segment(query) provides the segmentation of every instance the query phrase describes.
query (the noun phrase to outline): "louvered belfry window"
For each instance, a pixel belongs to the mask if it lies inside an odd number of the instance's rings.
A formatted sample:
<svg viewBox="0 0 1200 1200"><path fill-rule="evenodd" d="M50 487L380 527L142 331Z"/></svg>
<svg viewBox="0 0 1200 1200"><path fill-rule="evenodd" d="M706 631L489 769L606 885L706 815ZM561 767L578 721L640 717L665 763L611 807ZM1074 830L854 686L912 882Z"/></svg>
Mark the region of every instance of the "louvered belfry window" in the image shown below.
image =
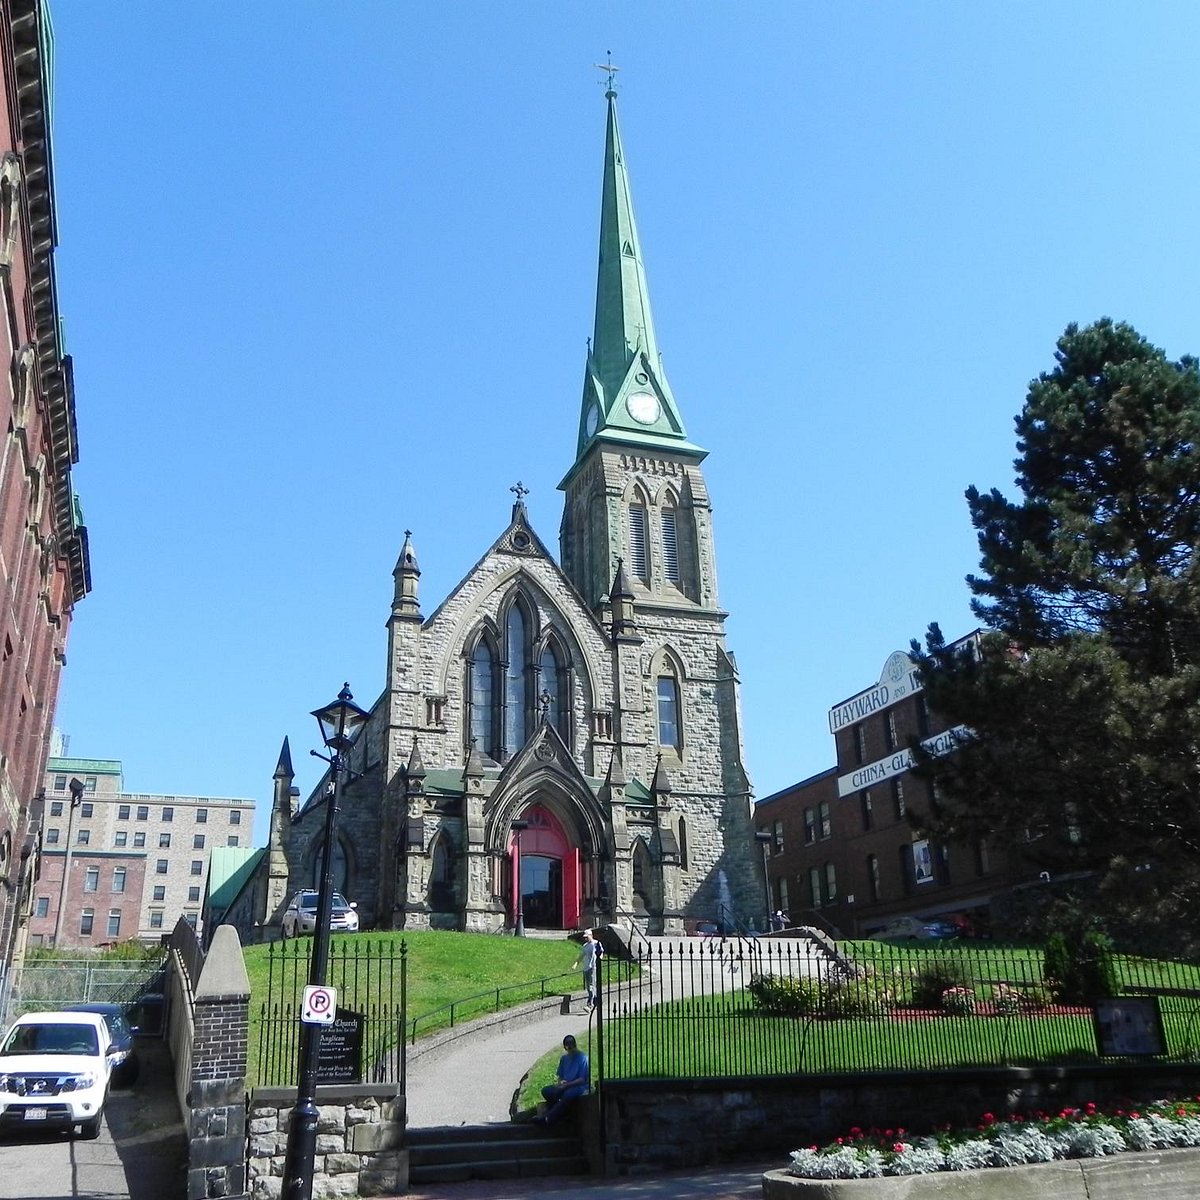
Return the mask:
<svg viewBox="0 0 1200 1200"><path fill-rule="evenodd" d="M631 504L629 510L630 565L635 577L646 583L649 578L647 543L647 510L643 504Z"/></svg>
<svg viewBox="0 0 1200 1200"><path fill-rule="evenodd" d="M680 578L676 513L674 508L667 507L662 510L662 528L663 558L666 577L671 583L679 585Z"/></svg>

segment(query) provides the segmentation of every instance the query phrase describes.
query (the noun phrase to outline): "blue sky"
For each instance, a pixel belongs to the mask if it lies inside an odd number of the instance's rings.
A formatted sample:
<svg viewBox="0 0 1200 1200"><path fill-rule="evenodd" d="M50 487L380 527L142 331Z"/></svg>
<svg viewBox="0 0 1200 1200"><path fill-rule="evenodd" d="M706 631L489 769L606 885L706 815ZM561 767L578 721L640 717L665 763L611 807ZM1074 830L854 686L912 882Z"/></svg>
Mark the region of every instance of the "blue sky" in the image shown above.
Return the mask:
<svg viewBox="0 0 1200 1200"><path fill-rule="evenodd" d="M708 449L722 602L740 671L749 767L760 797L833 764L827 709L875 680L886 657L936 619L952 637L972 628L964 577L978 562L962 492L969 484L1012 491L1013 418L1067 322L1124 318L1173 356L1200 351L1199 7L1186 3L732 4L266 3L54 0L59 298L75 363L81 458L75 476L90 533L95 591L76 609L58 715L73 755L121 758L130 790L257 797L260 841L278 747L288 734L305 792L317 777L315 709L348 681L364 705L382 688L392 569L406 528L413 529L428 614L506 525L518 478L542 540L556 547L563 475L572 461L594 291L604 114L601 60L618 63L622 129L661 351L690 436Z"/></svg>

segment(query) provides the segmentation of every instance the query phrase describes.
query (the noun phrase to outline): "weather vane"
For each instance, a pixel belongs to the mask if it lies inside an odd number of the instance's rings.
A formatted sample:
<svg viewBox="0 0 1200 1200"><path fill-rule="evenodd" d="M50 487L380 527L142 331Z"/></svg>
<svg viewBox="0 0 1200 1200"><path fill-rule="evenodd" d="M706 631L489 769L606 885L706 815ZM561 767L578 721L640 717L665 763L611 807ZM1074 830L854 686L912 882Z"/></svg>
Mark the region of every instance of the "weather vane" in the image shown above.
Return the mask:
<svg viewBox="0 0 1200 1200"><path fill-rule="evenodd" d="M524 497L531 493L529 489L525 488L520 480L516 485L508 489L517 496L518 502L523 503Z"/></svg>
<svg viewBox="0 0 1200 1200"><path fill-rule="evenodd" d="M606 51L607 59L606 64L594 64L596 68L607 74L607 91L611 93L615 92L615 75L621 69L612 64L612 60L611 51Z"/></svg>

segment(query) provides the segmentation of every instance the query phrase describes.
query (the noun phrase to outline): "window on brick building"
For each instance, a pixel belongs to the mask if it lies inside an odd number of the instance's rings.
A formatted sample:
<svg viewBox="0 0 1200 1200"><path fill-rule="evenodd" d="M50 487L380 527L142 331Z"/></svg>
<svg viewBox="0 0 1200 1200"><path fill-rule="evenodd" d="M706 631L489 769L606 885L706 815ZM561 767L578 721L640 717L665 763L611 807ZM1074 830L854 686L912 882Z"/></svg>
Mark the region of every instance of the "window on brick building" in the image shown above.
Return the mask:
<svg viewBox="0 0 1200 1200"><path fill-rule="evenodd" d="M119 937L121 924L121 914L119 910L109 910L107 924L107 935L110 939Z"/></svg>
<svg viewBox="0 0 1200 1200"><path fill-rule="evenodd" d="M232 825L240 825L242 815L241 810L234 809L229 812L229 823Z"/></svg>
<svg viewBox="0 0 1200 1200"><path fill-rule="evenodd" d="M831 812L829 802L821 802L818 807L818 812L820 835L821 839L828 839L831 835Z"/></svg>
<svg viewBox="0 0 1200 1200"><path fill-rule="evenodd" d="M163 832L159 836L159 848L170 848L171 842L171 834Z"/></svg>
<svg viewBox="0 0 1200 1200"><path fill-rule="evenodd" d="M190 873L194 876L198 876L203 874L203 860L192 860L190 864Z"/></svg>
<svg viewBox="0 0 1200 1200"><path fill-rule="evenodd" d="M200 899L200 887L190 887L188 894L188 902L198 902Z"/></svg>
<svg viewBox="0 0 1200 1200"><path fill-rule="evenodd" d="M49 906L49 896L40 896L36 899L34 916L43 918L48 916Z"/></svg>
<svg viewBox="0 0 1200 1200"><path fill-rule="evenodd" d="M124 893L126 886L126 881L127 871L124 866L118 866L113 869L112 886L113 893Z"/></svg>
<svg viewBox="0 0 1200 1200"><path fill-rule="evenodd" d="M55 775L53 790L60 792L66 791L67 785L67 779L65 775Z"/></svg>
<svg viewBox="0 0 1200 1200"><path fill-rule="evenodd" d="M227 845L231 847L235 847L239 846L239 835L233 834L227 836Z"/></svg>
<svg viewBox="0 0 1200 1200"><path fill-rule="evenodd" d="M816 809L811 807L804 810L804 840L807 845L813 843L817 840Z"/></svg>
<svg viewBox="0 0 1200 1200"><path fill-rule="evenodd" d="M907 809L903 780L895 777L891 782L891 788L896 819L900 820L904 819Z"/></svg>
<svg viewBox="0 0 1200 1200"><path fill-rule="evenodd" d="M834 863L830 862L825 864L824 870L825 880L825 891L826 901L831 904L837 901L837 891L836 868Z"/></svg>
<svg viewBox="0 0 1200 1200"><path fill-rule="evenodd" d="M145 848L146 844L146 835L144 831L140 831L134 833L134 848Z"/></svg>
<svg viewBox="0 0 1200 1200"><path fill-rule="evenodd" d="M77 832L77 845L86 845L90 844L90 830L86 829L79 829Z"/></svg>
<svg viewBox="0 0 1200 1200"><path fill-rule="evenodd" d="M867 856L866 862L869 897L873 901L878 901L880 897L880 881L878 857L872 854Z"/></svg>
<svg viewBox="0 0 1200 1200"><path fill-rule="evenodd" d="M164 901L166 889L164 885L154 885L153 890L152 899L155 901Z"/></svg>
<svg viewBox="0 0 1200 1200"><path fill-rule="evenodd" d="M201 834L195 834L193 837L193 849L201 850L205 848L205 835Z"/></svg>
<svg viewBox="0 0 1200 1200"><path fill-rule="evenodd" d="M169 823L173 822L173 807L166 806L162 810L162 816L161 818L164 823Z"/></svg>
<svg viewBox="0 0 1200 1200"><path fill-rule="evenodd" d="M92 934L94 918L94 910L90 908L86 908L82 910L80 924L80 934L84 936L89 936Z"/></svg>
<svg viewBox="0 0 1200 1200"><path fill-rule="evenodd" d="M856 764L862 765L866 760L866 733L865 726L861 723L853 726L854 752Z"/></svg>
<svg viewBox="0 0 1200 1200"><path fill-rule="evenodd" d="M46 843L49 845L54 845L59 843L60 837L60 830L56 828L51 828L46 831Z"/></svg>
<svg viewBox="0 0 1200 1200"><path fill-rule="evenodd" d="M207 823L208 817L208 812L207 808L200 808L196 810L195 817L196 823Z"/></svg>
<svg viewBox="0 0 1200 1200"><path fill-rule="evenodd" d="M873 804L872 795L869 789L863 790L860 794L860 802L862 821L862 826L864 831L870 830L873 825Z"/></svg>
<svg viewBox="0 0 1200 1200"><path fill-rule="evenodd" d="M817 866L809 869L809 890L811 907L815 909L822 907L821 881L821 871Z"/></svg>
<svg viewBox="0 0 1200 1200"><path fill-rule="evenodd" d="M136 819L140 821L148 820L149 814L149 806L145 805L138 805L136 812Z"/></svg>
<svg viewBox="0 0 1200 1200"><path fill-rule="evenodd" d="M127 804L122 804L118 806L118 819L123 820L128 820L131 812L131 807Z"/></svg>
<svg viewBox="0 0 1200 1200"><path fill-rule="evenodd" d="M94 804L90 802L83 802L81 805L81 818L92 818L94 814Z"/></svg>
<svg viewBox="0 0 1200 1200"><path fill-rule="evenodd" d="M127 843L128 835L127 831L121 830L114 833L114 846L120 848L126 847Z"/></svg>
<svg viewBox="0 0 1200 1200"><path fill-rule="evenodd" d="M778 854L783 852L784 848L784 827L782 821L776 821L773 823L772 836L772 844L774 853Z"/></svg>
<svg viewBox="0 0 1200 1200"><path fill-rule="evenodd" d="M928 736L930 731L930 719L928 706L925 697L922 695L917 698L916 710L918 730L919 736L923 738Z"/></svg>
<svg viewBox="0 0 1200 1200"><path fill-rule="evenodd" d="M64 805L62 801L52 801L50 807L50 817L62 817Z"/></svg>
<svg viewBox="0 0 1200 1200"><path fill-rule="evenodd" d="M894 710L887 712L884 724L886 749L890 752L896 749L898 742L896 716Z"/></svg>
<svg viewBox="0 0 1200 1200"><path fill-rule="evenodd" d="M99 867L87 867L85 873L84 885L83 888L84 892L96 892L98 889L99 875Z"/></svg>
<svg viewBox="0 0 1200 1200"><path fill-rule="evenodd" d="M151 910L149 916L149 924L151 929L159 929L163 928L163 923L164 915L162 910Z"/></svg>
<svg viewBox="0 0 1200 1200"><path fill-rule="evenodd" d="M84 785L85 792L92 793L96 792L97 782L97 778L93 775L85 776Z"/></svg>
<svg viewBox="0 0 1200 1200"><path fill-rule="evenodd" d="M160 874L164 874L168 873L168 860L164 858L160 858L156 860L156 873Z"/></svg>

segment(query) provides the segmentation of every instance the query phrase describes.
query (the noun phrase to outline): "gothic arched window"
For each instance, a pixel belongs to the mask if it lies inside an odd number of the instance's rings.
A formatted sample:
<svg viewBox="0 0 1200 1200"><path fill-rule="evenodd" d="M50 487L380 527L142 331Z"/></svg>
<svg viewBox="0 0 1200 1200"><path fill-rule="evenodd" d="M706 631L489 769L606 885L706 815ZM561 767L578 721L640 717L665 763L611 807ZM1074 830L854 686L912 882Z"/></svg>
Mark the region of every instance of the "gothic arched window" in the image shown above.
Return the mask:
<svg viewBox="0 0 1200 1200"><path fill-rule="evenodd" d="M540 700L547 705L546 711L548 719L566 743L570 747L569 681L565 663L554 643L549 643L542 652L539 661Z"/></svg>
<svg viewBox="0 0 1200 1200"><path fill-rule="evenodd" d="M481 752L493 757L496 749L495 728L495 667L492 652L485 639L481 638L476 647L470 661L468 694L469 700L469 721L470 739Z"/></svg>
<svg viewBox="0 0 1200 1200"><path fill-rule="evenodd" d="M649 582L648 521L648 510L643 500L639 497L628 505L629 566L635 577L644 584Z"/></svg>
<svg viewBox="0 0 1200 1200"><path fill-rule="evenodd" d="M678 683L674 675L664 674L657 678L657 715L658 739L661 747L679 752L681 748L679 692Z"/></svg>
<svg viewBox="0 0 1200 1200"><path fill-rule="evenodd" d="M677 514L674 504L667 503L661 510L661 521L663 566L666 579L677 586L681 584Z"/></svg>
<svg viewBox="0 0 1200 1200"><path fill-rule="evenodd" d="M508 755L516 754L528 737L527 724L530 707L528 701L529 657L527 622L520 603L514 603L510 609L506 623L506 653L507 665L505 673L505 726L504 749Z"/></svg>

